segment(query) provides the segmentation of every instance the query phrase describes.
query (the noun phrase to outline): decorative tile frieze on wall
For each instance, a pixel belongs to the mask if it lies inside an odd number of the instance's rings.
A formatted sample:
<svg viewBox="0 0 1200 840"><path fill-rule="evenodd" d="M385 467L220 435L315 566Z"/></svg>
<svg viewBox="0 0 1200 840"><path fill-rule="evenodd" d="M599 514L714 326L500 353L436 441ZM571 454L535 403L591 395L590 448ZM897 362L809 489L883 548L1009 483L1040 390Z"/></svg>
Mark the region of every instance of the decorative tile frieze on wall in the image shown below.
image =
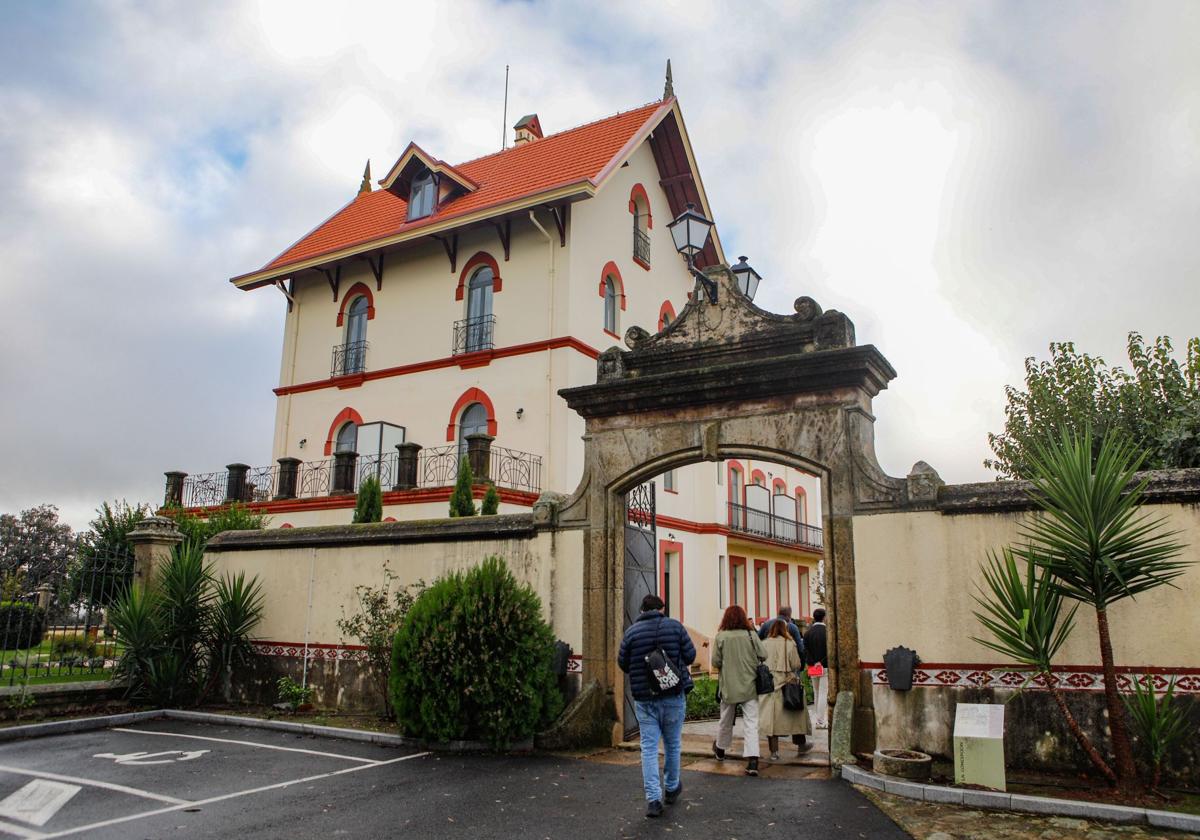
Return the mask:
<svg viewBox="0 0 1200 840"><path fill-rule="evenodd" d="M1104 674L1098 669L1066 667L1049 675L1039 675L1031 678L1029 673L1001 667L949 664L945 665L926 665L918 666L913 675L913 687L988 688L1043 690L1050 688L1049 679L1055 680L1058 688L1063 691L1104 691ZM1123 692L1132 692L1134 680L1149 681L1157 692L1165 691L1173 679L1176 693L1200 695L1200 668L1148 668L1144 669L1122 669L1117 672L1118 689ZM861 667L870 672L872 685L888 686L887 674L880 663L862 663Z"/></svg>

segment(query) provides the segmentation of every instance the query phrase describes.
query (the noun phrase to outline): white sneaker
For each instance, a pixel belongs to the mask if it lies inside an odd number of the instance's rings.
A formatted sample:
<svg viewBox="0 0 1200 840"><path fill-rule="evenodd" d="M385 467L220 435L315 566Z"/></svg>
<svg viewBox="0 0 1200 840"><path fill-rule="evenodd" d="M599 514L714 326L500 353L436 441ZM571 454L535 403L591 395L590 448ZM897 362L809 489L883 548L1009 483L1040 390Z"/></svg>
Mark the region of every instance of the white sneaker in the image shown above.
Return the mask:
<svg viewBox="0 0 1200 840"><path fill-rule="evenodd" d="M769 758L769 760L773 762L777 762L781 760L780 754L777 752L771 752Z"/></svg>
<svg viewBox="0 0 1200 840"><path fill-rule="evenodd" d="M824 721L819 721L815 724L815 728L820 729L827 729L827 723Z"/></svg>

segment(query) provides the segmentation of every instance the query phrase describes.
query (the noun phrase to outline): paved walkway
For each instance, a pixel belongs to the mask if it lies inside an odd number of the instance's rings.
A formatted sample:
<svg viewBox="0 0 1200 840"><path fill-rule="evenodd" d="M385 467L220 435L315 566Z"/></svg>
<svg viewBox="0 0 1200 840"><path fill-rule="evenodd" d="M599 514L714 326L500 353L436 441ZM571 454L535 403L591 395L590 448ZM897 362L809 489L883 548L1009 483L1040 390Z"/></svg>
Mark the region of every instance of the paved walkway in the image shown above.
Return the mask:
<svg viewBox="0 0 1200 840"><path fill-rule="evenodd" d="M812 749L799 755L789 738L780 738L780 764L813 767L828 767L828 729L816 729L808 739L813 745ZM685 724L683 736L683 755L694 757L712 757L712 745L716 738L719 724L717 720L689 722ZM729 755L739 760L743 753L744 745L742 720L739 716L734 728L733 740ZM769 752L766 738L761 738L760 743L761 763L767 763ZM636 751L640 749L640 744L636 739L621 743L622 749Z"/></svg>

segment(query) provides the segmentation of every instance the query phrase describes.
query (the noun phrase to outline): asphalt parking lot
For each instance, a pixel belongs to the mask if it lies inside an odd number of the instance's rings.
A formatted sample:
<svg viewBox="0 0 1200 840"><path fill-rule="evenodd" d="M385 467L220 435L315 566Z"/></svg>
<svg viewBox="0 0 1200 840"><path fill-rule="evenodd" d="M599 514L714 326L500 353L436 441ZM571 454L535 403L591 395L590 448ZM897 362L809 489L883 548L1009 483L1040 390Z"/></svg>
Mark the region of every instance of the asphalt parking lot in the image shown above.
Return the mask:
<svg viewBox="0 0 1200 840"><path fill-rule="evenodd" d="M726 838L810 837L903 838L907 836L850 786L837 781L753 779L684 770L684 794L661 820L644 820L639 768L552 756L453 756L233 726L159 720L110 729L0 743L0 838L88 837L93 838L382 838L386 837L509 838L651 837Z"/></svg>

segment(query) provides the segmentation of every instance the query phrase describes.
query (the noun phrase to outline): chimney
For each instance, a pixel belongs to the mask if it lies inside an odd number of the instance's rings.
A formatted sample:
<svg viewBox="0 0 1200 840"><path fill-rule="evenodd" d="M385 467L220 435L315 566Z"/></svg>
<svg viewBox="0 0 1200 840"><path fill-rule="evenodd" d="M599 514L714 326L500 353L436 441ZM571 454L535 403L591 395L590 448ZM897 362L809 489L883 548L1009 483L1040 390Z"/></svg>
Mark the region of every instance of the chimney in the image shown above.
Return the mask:
<svg viewBox="0 0 1200 840"><path fill-rule="evenodd" d="M524 115L514 126L515 133L514 142L514 146L519 146L529 142L533 142L543 137L542 129L537 114Z"/></svg>

